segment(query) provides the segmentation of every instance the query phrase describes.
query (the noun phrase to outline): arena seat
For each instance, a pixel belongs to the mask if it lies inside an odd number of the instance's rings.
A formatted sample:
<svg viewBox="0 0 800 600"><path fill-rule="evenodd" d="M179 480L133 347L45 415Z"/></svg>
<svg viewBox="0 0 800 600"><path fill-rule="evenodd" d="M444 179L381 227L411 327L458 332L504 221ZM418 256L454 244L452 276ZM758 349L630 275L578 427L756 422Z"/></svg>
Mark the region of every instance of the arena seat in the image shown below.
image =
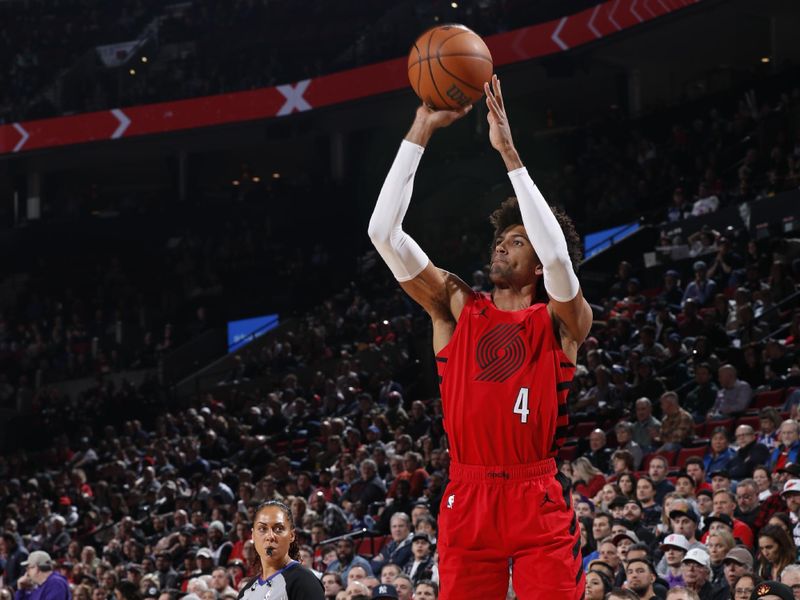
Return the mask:
<svg viewBox="0 0 800 600"><path fill-rule="evenodd" d="M703 434L704 436L709 437L711 436L713 430L719 427L725 427L730 435L733 429L734 421L733 417L728 419L708 420L704 423Z"/></svg>
<svg viewBox="0 0 800 600"><path fill-rule="evenodd" d="M773 407L782 406L786 392L786 389L781 389L757 393L751 407L759 409L772 406Z"/></svg>
<svg viewBox="0 0 800 600"><path fill-rule="evenodd" d="M587 438L592 431L597 428L597 421L586 421L576 424L573 434L573 436L579 439L583 438Z"/></svg>
<svg viewBox="0 0 800 600"><path fill-rule="evenodd" d="M675 459L675 465L682 468L685 466L687 459L693 456L703 457L706 451L706 447L695 447L691 448L683 448L679 450Z"/></svg>
<svg viewBox="0 0 800 600"><path fill-rule="evenodd" d="M758 431L760 424L760 418L756 415L748 415L740 417L736 420L736 427L743 425L749 425Z"/></svg>
<svg viewBox="0 0 800 600"><path fill-rule="evenodd" d="M557 457L559 461L560 460L573 461L578 455L578 446L575 444L569 444L571 445L566 445L559 449Z"/></svg>

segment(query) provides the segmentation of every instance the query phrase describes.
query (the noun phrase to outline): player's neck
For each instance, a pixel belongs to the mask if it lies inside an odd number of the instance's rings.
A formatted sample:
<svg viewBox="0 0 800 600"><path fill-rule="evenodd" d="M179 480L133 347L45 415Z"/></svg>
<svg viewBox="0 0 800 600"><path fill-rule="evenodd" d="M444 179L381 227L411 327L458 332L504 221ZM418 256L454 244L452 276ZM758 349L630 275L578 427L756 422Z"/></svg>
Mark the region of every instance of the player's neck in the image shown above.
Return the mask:
<svg viewBox="0 0 800 600"><path fill-rule="evenodd" d="M528 308L533 304L535 293L535 286L531 285L520 288L495 286L491 294L494 305L500 310L507 311L516 311Z"/></svg>

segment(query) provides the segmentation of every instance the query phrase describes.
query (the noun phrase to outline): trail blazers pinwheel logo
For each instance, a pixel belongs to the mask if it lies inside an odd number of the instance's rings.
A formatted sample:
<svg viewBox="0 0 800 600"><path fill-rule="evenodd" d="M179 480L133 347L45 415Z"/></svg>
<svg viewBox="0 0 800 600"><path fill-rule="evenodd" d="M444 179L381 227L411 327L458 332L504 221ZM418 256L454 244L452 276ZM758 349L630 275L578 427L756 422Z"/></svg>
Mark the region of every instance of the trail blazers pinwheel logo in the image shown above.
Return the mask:
<svg viewBox="0 0 800 600"><path fill-rule="evenodd" d="M475 377L475 381L498 382L503 382L516 372L524 363L526 356L526 349L521 334L525 328L520 324L500 324L483 334L477 345L476 360L481 372Z"/></svg>

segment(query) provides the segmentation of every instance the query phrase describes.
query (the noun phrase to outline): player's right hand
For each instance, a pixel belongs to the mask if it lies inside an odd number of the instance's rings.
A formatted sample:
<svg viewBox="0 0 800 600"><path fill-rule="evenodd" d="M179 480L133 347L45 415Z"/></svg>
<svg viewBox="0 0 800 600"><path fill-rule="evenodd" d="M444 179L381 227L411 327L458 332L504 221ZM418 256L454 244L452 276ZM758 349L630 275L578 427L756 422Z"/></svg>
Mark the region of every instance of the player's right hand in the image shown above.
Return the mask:
<svg viewBox="0 0 800 600"><path fill-rule="evenodd" d="M449 126L454 122L462 118L472 110L472 104L458 110L435 110L422 103L418 108L416 112L416 120L422 122L432 129L437 129Z"/></svg>

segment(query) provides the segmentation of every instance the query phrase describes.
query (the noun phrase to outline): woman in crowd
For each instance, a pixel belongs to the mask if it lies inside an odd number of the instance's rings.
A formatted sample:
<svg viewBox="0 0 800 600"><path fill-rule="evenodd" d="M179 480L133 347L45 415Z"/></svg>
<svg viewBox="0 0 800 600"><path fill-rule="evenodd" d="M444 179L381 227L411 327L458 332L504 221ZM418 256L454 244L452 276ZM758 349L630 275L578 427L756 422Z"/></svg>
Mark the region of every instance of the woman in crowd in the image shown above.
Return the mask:
<svg viewBox="0 0 800 600"><path fill-rule="evenodd" d="M590 570L586 576L584 600L603 600L612 587L611 581L609 579L604 573L596 570Z"/></svg>
<svg viewBox="0 0 800 600"><path fill-rule="evenodd" d="M606 482L605 477L601 471L592 465L592 464L586 457L579 457L573 461L572 466L573 473L572 480L575 491L588 498L592 498L602 489Z"/></svg>
<svg viewBox="0 0 800 600"><path fill-rule="evenodd" d="M784 567L795 562L796 558L796 551L793 541L789 535L781 526L768 525L759 532L758 543L759 558L757 570L758 575L766 580L778 580Z"/></svg>
<svg viewBox="0 0 800 600"><path fill-rule="evenodd" d="M623 495L628 498L636 498L636 477L631 473L621 473L618 479L617 483L622 494Z"/></svg>
<svg viewBox="0 0 800 600"><path fill-rule="evenodd" d="M723 564L726 555L735 546L735 541L731 533L725 530L718 530L713 533L709 534L705 544L708 550L711 561L712 574L711 577L712 584L715 584L724 579Z"/></svg>

